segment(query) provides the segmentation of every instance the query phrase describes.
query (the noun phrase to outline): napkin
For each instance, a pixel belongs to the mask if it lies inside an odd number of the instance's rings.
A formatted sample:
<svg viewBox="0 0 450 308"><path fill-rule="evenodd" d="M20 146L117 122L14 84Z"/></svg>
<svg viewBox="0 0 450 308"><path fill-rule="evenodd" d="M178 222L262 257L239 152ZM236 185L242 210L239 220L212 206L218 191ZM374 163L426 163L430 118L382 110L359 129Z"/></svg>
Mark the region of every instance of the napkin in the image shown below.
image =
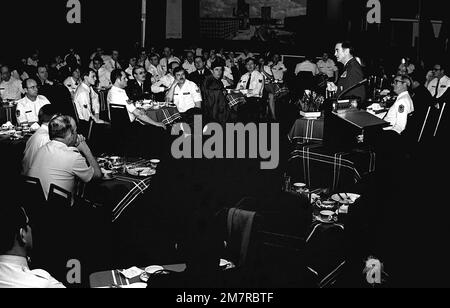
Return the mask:
<svg viewBox="0 0 450 308"><path fill-rule="evenodd" d="M40 127L41 126L37 123L33 123L35 124L31 125L30 130L33 131L37 131Z"/></svg>
<svg viewBox="0 0 450 308"><path fill-rule="evenodd" d="M144 272L142 269L138 268L135 266L134 266L130 268L119 272L120 273L128 279L131 279L140 275Z"/></svg>
<svg viewBox="0 0 450 308"><path fill-rule="evenodd" d="M4 124L2 126L3 129L10 129L14 127L14 125L9 121Z"/></svg>

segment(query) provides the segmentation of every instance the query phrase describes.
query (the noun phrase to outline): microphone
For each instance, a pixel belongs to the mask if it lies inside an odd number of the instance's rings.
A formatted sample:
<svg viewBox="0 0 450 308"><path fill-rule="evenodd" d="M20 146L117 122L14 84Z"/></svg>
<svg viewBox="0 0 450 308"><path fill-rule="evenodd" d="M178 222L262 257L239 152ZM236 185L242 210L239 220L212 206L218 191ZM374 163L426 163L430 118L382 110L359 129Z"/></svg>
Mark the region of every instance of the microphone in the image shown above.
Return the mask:
<svg viewBox="0 0 450 308"><path fill-rule="evenodd" d="M360 86L368 81L368 79L366 78L356 84L347 89L341 93L339 95L337 98L338 101L344 94L346 94L352 90Z"/></svg>

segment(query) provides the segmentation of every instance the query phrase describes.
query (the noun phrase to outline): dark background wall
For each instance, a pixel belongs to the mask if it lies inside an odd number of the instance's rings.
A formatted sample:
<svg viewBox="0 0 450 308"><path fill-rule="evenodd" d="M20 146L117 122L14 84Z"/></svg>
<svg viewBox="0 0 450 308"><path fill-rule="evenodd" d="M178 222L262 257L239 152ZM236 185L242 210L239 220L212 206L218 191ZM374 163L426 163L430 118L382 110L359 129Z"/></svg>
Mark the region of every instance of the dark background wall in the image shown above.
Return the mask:
<svg viewBox="0 0 450 308"><path fill-rule="evenodd" d="M98 45L105 49L118 48L124 54L130 53L135 45L140 42L141 28L141 0L118 1L98 0L93 1L81 0L81 24L68 24L66 20L67 11L66 0L16 1L2 1L0 8L2 13L1 20L3 26L0 50L0 61L28 56L34 48L38 48L43 56L65 52L70 46L74 46L82 56L90 54ZM362 31L367 10L366 6L367 0L308 0L308 14L292 21L291 27L297 31L296 45L288 46L279 45L273 46L246 41L199 41L199 17L200 7L199 0L183 0L183 39L170 42L175 48L181 49L195 44L211 47L241 50L245 47L260 50L271 48L290 54L319 53L324 50L332 51L336 40L340 38L348 38L360 43L362 53L382 54L388 53L392 40L392 29L388 22L392 17L413 18L417 15L419 0L381 0L383 26L369 26L367 31ZM148 0L147 45L161 46L165 44L166 10L166 0ZM424 16L433 19L443 19L448 18L442 8L446 0L428 0L422 2L423 7L422 12ZM394 43L400 48L408 48L401 44Z"/></svg>

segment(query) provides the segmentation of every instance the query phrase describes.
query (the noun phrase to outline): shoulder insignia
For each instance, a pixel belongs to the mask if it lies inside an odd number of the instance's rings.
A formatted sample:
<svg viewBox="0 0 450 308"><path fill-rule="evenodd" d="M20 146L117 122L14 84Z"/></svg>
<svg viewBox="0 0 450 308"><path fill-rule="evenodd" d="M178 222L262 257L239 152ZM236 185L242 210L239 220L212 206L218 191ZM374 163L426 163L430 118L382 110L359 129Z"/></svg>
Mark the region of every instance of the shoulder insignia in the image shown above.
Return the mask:
<svg viewBox="0 0 450 308"><path fill-rule="evenodd" d="M399 111L399 113L403 113L405 110L405 106L403 105L399 105L398 113Z"/></svg>

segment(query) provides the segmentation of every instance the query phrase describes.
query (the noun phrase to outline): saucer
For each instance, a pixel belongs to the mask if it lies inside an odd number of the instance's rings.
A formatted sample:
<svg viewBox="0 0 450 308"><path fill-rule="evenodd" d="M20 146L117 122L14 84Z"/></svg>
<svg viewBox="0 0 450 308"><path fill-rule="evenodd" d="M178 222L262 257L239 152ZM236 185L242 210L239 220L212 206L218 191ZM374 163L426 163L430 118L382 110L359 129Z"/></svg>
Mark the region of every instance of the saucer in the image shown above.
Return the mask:
<svg viewBox="0 0 450 308"><path fill-rule="evenodd" d="M318 221L322 223L328 224L332 224L337 222L337 215L334 219L330 220L325 220L320 217L320 215L316 216L315 217L316 221Z"/></svg>

